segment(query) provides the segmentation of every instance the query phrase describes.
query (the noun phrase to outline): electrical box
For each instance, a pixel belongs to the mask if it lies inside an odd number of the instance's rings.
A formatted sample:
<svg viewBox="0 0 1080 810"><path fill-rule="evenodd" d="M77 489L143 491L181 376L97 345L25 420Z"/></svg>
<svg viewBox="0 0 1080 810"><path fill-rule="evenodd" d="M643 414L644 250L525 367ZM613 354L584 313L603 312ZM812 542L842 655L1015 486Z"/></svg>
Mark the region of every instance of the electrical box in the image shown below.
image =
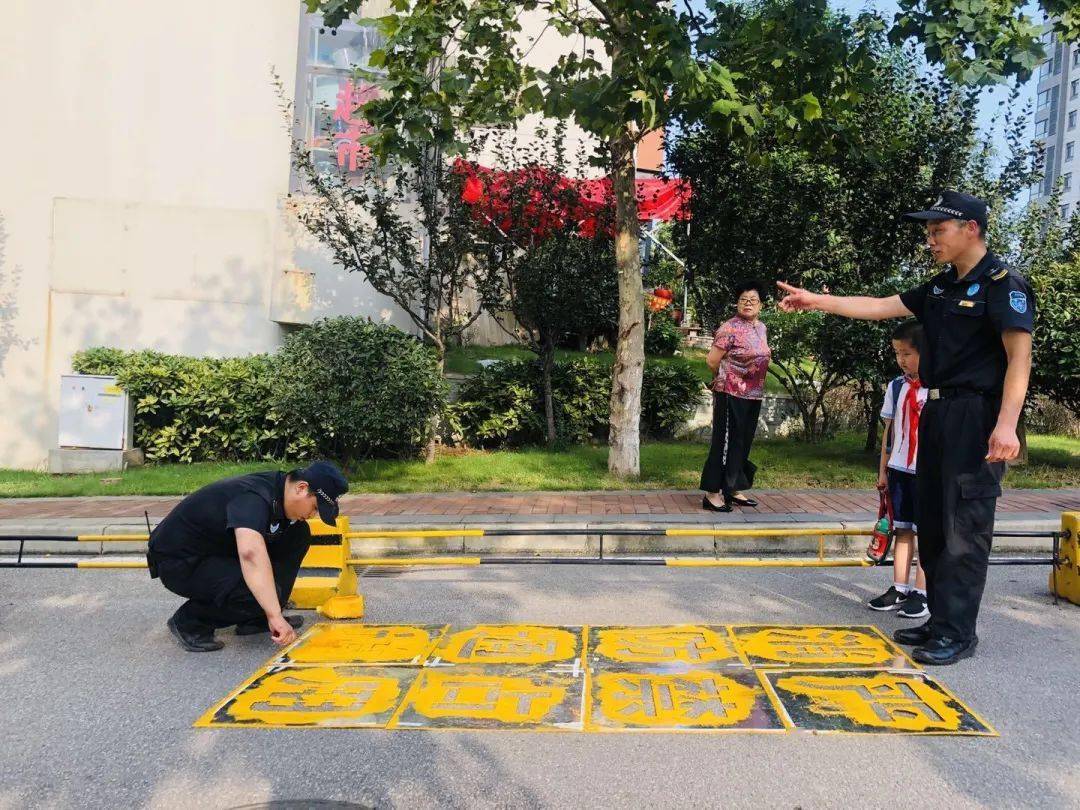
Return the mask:
<svg viewBox="0 0 1080 810"><path fill-rule="evenodd" d="M78 448L112 450L126 450L131 448L133 440L133 410L128 394L117 385L116 376L75 375L62 375L59 415L59 447L64 448Z"/></svg>

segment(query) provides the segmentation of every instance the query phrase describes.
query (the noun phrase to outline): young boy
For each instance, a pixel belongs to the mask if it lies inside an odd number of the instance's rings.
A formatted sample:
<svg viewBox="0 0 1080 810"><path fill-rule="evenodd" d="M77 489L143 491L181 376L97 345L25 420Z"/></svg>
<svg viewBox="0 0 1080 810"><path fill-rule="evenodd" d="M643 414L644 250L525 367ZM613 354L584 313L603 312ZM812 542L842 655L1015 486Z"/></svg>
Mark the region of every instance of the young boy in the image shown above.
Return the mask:
<svg viewBox="0 0 1080 810"><path fill-rule="evenodd" d="M898 610L898 616L905 618L920 618L928 616L925 576L920 563L917 568L915 588L909 587L910 571L915 545L916 466L919 416L927 399L927 389L921 385L919 374L920 347L923 340L923 328L916 320L902 322L892 333L892 347L898 364L903 374L892 381L887 388L881 412L885 425L880 456L878 487L887 491L891 500L896 533L894 547L893 584L885 593L869 601L868 607L880 611Z"/></svg>

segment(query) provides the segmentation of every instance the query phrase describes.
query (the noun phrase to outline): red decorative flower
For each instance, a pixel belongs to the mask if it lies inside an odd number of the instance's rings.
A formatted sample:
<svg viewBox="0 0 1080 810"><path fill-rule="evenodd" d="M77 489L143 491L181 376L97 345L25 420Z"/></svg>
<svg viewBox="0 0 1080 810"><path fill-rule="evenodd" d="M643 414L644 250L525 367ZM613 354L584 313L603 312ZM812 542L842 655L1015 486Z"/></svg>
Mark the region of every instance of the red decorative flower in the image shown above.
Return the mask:
<svg viewBox="0 0 1080 810"><path fill-rule="evenodd" d="M466 177L461 196L462 201L470 205L474 205L480 202L483 198L484 187L480 179L474 175Z"/></svg>

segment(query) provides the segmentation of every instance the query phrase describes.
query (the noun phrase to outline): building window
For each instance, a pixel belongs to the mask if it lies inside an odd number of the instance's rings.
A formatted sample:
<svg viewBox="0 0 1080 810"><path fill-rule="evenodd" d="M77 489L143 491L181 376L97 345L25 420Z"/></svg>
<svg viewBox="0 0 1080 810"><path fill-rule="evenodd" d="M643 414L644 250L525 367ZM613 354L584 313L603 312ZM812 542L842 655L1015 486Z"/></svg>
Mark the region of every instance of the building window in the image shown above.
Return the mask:
<svg viewBox="0 0 1080 810"><path fill-rule="evenodd" d="M1063 191L1071 191L1072 187L1072 173L1065 173L1063 176Z"/></svg>
<svg viewBox="0 0 1080 810"><path fill-rule="evenodd" d="M1070 204L1067 203L1060 206L1060 215L1061 219L1066 220L1069 218L1070 212Z"/></svg>
<svg viewBox="0 0 1080 810"><path fill-rule="evenodd" d="M1055 146L1052 145L1046 148L1045 159L1045 168L1041 191L1043 197L1047 196L1052 192L1056 178L1055 170L1056 166L1055 160L1056 156L1055 151Z"/></svg>
<svg viewBox="0 0 1080 810"><path fill-rule="evenodd" d="M324 27L320 16L304 14L301 21L296 91L297 128L294 135L308 145L317 169L327 172L359 172L369 163L370 153L360 140L372 130L356 109L378 93L373 83L354 77L354 68L370 71L370 54L383 45L385 38L376 27L345 22L335 30ZM294 190L298 188L298 178L294 178Z"/></svg>
<svg viewBox="0 0 1080 810"><path fill-rule="evenodd" d="M1073 53L1073 57L1072 61L1073 67L1080 67L1080 47L1079 45Z"/></svg>
<svg viewBox="0 0 1080 810"><path fill-rule="evenodd" d="M1037 109L1041 109L1050 104L1051 94L1049 89L1042 91L1038 94Z"/></svg>
<svg viewBox="0 0 1080 810"><path fill-rule="evenodd" d="M1070 84L1070 99L1076 99L1080 94L1080 79L1073 79Z"/></svg>
<svg viewBox="0 0 1080 810"><path fill-rule="evenodd" d="M1045 136L1047 134L1048 126L1048 119L1043 119L1036 122L1035 127L1035 137L1038 138Z"/></svg>
<svg viewBox="0 0 1080 810"><path fill-rule="evenodd" d="M1072 130L1076 127L1077 119L1077 111L1070 111L1068 115L1068 129Z"/></svg>
<svg viewBox="0 0 1080 810"><path fill-rule="evenodd" d="M1073 159L1075 150L1075 142L1069 142L1066 144L1066 148L1064 160L1066 161L1070 161Z"/></svg>

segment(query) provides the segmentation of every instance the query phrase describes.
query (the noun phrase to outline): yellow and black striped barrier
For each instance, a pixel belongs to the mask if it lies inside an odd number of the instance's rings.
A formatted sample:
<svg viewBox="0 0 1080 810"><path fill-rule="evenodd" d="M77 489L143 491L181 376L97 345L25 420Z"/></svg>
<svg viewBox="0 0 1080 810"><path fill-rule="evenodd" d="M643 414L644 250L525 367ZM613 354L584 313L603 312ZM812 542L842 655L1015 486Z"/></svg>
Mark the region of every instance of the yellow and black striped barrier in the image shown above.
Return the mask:
<svg viewBox="0 0 1080 810"><path fill-rule="evenodd" d="M766 528L659 527L624 529L612 528L564 529L556 527L529 529L471 529L465 528L350 531L347 518L341 517L336 528L311 520L313 543L303 563L294 596L299 607L314 607L334 595L355 593L357 585L354 567L463 566L528 564L607 565L641 565L680 568L803 568L870 567L892 564L888 559L876 564L863 558L825 557L823 538L833 536L870 536L871 529L781 526ZM449 556L351 557L351 540L401 538L498 537L546 536L599 536L601 540L598 557L515 556ZM623 536L744 538L751 537L818 537L818 557L664 557L604 556L603 536ZM990 565L1050 565L1050 591L1080 605L1080 512L1063 513L1058 531L997 531L993 537L1046 538L1054 541L1051 556L991 556ZM56 559L24 559L25 544L44 541L86 543L130 542L147 541L148 534L123 534L27 536L23 535L0 535L0 542L19 542L16 559L0 559L0 567L105 569L146 568L145 560L97 558L88 560Z"/></svg>

